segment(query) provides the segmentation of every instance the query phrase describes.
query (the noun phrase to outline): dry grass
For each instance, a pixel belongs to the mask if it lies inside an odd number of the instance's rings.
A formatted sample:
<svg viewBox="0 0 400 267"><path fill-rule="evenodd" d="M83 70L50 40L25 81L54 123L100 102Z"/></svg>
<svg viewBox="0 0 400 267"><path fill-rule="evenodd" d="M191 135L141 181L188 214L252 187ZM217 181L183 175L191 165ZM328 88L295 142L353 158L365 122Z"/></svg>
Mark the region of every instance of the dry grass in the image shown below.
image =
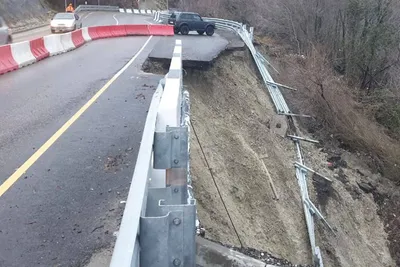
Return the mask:
<svg viewBox="0 0 400 267"><path fill-rule="evenodd" d="M316 133L326 141L338 140L341 147L354 151L363 152L368 156L371 169L381 173L392 180L398 181L400 168L400 146L398 141L389 137L384 128L379 125L364 106L356 100L356 90L350 88L342 77L334 73L327 58L317 48L308 57L302 57L290 54L279 59L282 72L280 82L286 83L300 90L294 93L287 93L288 98L298 112L315 116L315 120L301 120L304 125L312 132Z"/></svg>

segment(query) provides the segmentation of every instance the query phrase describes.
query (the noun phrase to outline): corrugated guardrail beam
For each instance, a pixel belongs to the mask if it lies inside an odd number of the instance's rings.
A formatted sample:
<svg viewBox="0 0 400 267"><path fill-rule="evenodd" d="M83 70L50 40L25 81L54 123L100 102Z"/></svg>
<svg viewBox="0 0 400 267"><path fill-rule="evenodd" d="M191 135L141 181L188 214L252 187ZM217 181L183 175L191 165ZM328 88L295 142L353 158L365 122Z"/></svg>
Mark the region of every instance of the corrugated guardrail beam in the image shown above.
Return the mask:
<svg viewBox="0 0 400 267"><path fill-rule="evenodd" d="M108 11L117 12L119 11L119 7L117 6L113 6L95 5L80 5L75 11L75 12L88 11Z"/></svg>
<svg viewBox="0 0 400 267"><path fill-rule="evenodd" d="M160 83L151 103L145 127L126 206L111 263L110 267L154 267L177 266L194 267L196 254L195 240L197 221L196 201L191 190L189 169L189 131L187 122L189 121L188 95L183 93L182 74L182 44L181 40L176 40L170 71Z"/></svg>
<svg viewBox="0 0 400 267"><path fill-rule="evenodd" d="M90 11L102 11L117 12L131 14L138 14L150 16L154 13L156 13L156 11L152 10L143 10L127 8L121 8L118 6L95 5L94 5L79 5L75 12Z"/></svg>

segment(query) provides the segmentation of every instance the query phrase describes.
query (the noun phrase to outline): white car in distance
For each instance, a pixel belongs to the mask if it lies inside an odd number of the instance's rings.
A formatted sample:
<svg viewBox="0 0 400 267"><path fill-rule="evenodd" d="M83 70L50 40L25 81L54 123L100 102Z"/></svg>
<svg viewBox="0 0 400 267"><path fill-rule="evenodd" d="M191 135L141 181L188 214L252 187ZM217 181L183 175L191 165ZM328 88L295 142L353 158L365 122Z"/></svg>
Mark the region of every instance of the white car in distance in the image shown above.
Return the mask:
<svg viewBox="0 0 400 267"><path fill-rule="evenodd" d="M82 22L77 14L73 13L57 13L53 18L51 21L51 31L52 33L59 32L67 32L82 28Z"/></svg>

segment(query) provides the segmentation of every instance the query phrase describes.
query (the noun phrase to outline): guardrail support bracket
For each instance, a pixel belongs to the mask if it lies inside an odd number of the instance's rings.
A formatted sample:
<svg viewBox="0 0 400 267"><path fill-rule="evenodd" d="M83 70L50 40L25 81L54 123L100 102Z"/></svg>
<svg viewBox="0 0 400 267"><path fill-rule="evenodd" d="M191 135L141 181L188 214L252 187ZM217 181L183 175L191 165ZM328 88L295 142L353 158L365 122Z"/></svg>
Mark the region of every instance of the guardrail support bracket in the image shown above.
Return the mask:
<svg viewBox="0 0 400 267"><path fill-rule="evenodd" d="M177 187L157 188L149 189L147 203L147 208L145 217L141 217L140 224L140 243L141 247L140 262L140 266L151 267L195 267L195 262L196 248L195 243L196 223L196 202L194 199L187 203L187 186Z"/></svg>
<svg viewBox="0 0 400 267"><path fill-rule="evenodd" d="M156 132L154 139L154 168L157 169L186 168L188 161L188 127L167 127L166 132Z"/></svg>

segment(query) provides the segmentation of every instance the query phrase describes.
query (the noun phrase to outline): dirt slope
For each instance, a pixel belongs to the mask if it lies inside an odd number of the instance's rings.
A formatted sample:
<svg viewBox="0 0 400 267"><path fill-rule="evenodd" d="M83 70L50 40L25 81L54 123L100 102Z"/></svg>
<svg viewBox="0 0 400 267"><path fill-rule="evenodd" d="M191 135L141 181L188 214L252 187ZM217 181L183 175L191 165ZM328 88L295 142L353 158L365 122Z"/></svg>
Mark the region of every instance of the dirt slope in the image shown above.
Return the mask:
<svg viewBox="0 0 400 267"><path fill-rule="evenodd" d="M293 166L295 159L294 145L284 137L287 128L285 120L276 115L267 94L255 73L253 64L247 53L237 51L232 54L220 57L213 68L207 72L189 71L184 81L191 93L193 126L196 134L192 134L192 168L194 185L200 218L206 229L208 237L219 242L258 249L288 260L295 264L311 264L310 251L298 186ZM305 156L307 164L335 180L331 189L309 180L309 184L313 201L319 206L330 222L337 230L336 236L317 223L317 243L321 245L326 267L366 266L395 266L389 253L386 234L372 195L364 193L356 184L361 178L356 169L364 170L362 164L348 156L348 168L337 168L331 171L326 168L328 155L313 145L305 145ZM266 172L261 162L262 157L273 180L280 199L275 201ZM343 184L338 177L345 177L349 181Z"/></svg>
<svg viewBox="0 0 400 267"><path fill-rule="evenodd" d="M190 84L193 115L193 125L208 161L217 186L221 193L222 199L218 194L216 187L209 171L206 167L204 156L200 153L198 141L193 138L192 165L196 194L200 216L207 229L209 236L221 242L266 250L281 258L286 258L297 263L309 263L308 245L305 241L306 235L297 182L293 177L294 172L288 159L293 157L295 153L292 146L287 146L287 141L283 138L284 128L275 128L278 123L282 125L269 102L268 98L249 66L239 64L246 61L242 54L236 57L218 59L217 66L207 73L194 73L184 81ZM280 199L276 201L269 185L267 175L263 168L261 157L265 157L264 162L274 180ZM221 200L225 203L239 236L237 237ZM239 55L244 52L234 52ZM234 74L236 79L231 80Z"/></svg>
<svg viewBox="0 0 400 267"><path fill-rule="evenodd" d="M22 30L26 28L31 28L44 25L46 22L47 24L52 12L52 11L46 1L42 0L2 0L0 3L0 15L3 16L11 28L12 27L15 31Z"/></svg>

